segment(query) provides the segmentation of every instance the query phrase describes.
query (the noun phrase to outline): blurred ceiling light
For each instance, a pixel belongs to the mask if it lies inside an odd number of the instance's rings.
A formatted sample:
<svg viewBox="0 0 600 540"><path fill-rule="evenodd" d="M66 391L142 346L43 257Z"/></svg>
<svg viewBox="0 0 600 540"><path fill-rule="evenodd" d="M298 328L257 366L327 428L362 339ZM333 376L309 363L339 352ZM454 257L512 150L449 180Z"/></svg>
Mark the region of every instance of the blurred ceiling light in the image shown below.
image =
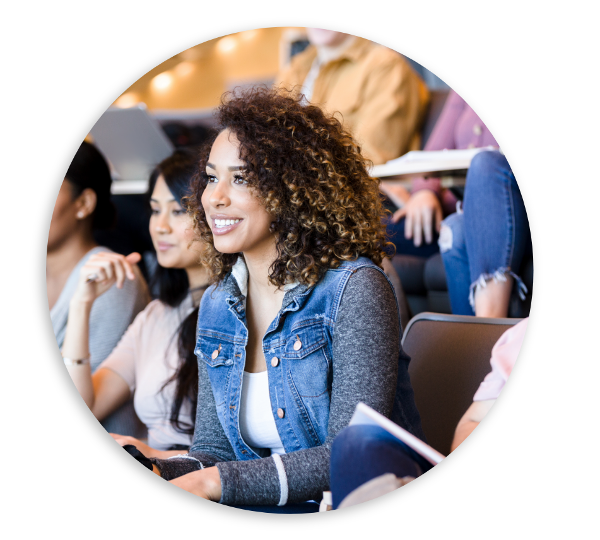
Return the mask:
<svg viewBox="0 0 600 540"><path fill-rule="evenodd" d="M172 85L173 81L173 75L167 71L164 72L157 75L152 79L151 84L153 88L160 91L165 90Z"/></svg>
<svg viewBox="0 0 600 540"><path fill-rule="evenodd" d="M258 29L254 29L252 30L248 30L241 33L241 37L244 41L248 41L252 40L258 36L259 31Z"/></svg>
<svg viewBox="0 0 600 540"><path fill-rule="evenodd" d="M223 54L228 53L235 49L237 46L237 41L235 37L230 35L231 36L226 36L220 39L216 46L218 51Z"/></svg>
<svg viewBox="0 0 600 540"><path fill-rule="evenodd" d="M140 98L138 94L133 92L128 92L123 94L115 101L114 106L121 108L128 108L133 107L140 102Z"/></svg>
<svg viewBox="0 0 600 540"><path fill-rule="evenodd" d="M174 68L175 73L179 76L181 77L185 77L189 75L194 71L195 67L193 63L186 61L184 61L180 63Z"/></svg>

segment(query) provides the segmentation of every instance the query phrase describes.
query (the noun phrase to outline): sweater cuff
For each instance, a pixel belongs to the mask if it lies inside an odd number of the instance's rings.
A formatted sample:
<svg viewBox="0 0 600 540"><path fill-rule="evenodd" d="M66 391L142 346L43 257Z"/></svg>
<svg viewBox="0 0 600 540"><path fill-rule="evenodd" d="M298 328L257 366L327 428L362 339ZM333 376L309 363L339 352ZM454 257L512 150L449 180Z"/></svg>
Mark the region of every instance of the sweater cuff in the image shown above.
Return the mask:
<svg viewBox="0 0 600 540"><path fill-rule="evenodd" d="M220 503L227 505L277 505L281 503L280 475L274 459L270 457L256 460L243 461L221 462L216 464L220 474L222 493Z"/></svg>
<svg viewBox="0 0 600 540"><path fill-rule="evenodd" d="M151 458L150 460L159 470L161 477L167 481L204 468L203 464L198 460L188 455L180 455L165 459Z"/></svg>

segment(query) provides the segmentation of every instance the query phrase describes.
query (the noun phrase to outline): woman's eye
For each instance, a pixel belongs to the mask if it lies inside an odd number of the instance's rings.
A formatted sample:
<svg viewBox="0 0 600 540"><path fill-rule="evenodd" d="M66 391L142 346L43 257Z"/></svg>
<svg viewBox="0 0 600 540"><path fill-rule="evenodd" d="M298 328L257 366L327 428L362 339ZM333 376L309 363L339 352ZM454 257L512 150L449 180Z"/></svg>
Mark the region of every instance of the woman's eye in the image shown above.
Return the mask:
<svg viewBox="0 0 600 540"><path fill-rule="evenodd" d="M175 209L172 211L173 215L178 216L186 214L186 211L183 209Z"/></svg>
<svg viewBox="0 0 600 540"><path fill-rule="evenodd" d="M155 208L151 208L151 215L158 215L160 212L160 210Z"/></svg>
<svg viewBox="0 0 600 540"><path fill-rule="evenodd" d="M206 175L206 179L207 183L216 183L218 182L217 178L213 175Z"/></svg>
<svg viewBox="0 0 600 540"><path fill-rule="evenodd" d="M242 175L235 175L233 180L235 184L242 185L246 184L248 183L246 178Z"/></svg>

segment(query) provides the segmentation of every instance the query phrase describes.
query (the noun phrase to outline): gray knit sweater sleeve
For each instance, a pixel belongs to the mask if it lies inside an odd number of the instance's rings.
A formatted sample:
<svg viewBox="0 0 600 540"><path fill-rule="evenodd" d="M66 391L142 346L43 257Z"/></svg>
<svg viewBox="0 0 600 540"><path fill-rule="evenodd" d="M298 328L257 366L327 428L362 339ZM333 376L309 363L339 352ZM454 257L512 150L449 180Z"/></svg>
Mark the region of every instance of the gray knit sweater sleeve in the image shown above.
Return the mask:
<svg viewBox="0 0 600 540"><path fill-rule="evenodd" d="M222 503L232 505L273 505L321 498L322 492L329 489L329 472L330 450L333 439L348 423L358 402L362 401L386 416L391 414L396 386L400 340L399 316L393 292L386 278L377 269L363 268L352 274L344 290L334 330L333 345L333 379L327 439L323 445L282 455L280 464L272 457L247 461L237 461L219 422L205 366L200 362L200 388L195 438L189 454L184 458L173 458L166 460L153 460L159 468L163 477L170 479L205 466L216 465L219 470L222 486Z"/></svg>

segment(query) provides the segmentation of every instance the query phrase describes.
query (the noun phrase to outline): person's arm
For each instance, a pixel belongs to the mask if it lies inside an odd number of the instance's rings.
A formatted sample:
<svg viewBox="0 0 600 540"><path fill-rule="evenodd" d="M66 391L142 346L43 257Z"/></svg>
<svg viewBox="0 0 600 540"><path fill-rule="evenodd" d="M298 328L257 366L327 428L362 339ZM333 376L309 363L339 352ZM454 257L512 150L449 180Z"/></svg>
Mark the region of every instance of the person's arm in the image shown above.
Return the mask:
<svg viewBox="0 0 600 540"><path fill-rule="evenodd" d="M329 465L331 444L336 435L348 424L358 402L362 401L387 417L391 415L396 387L400 341L400 330L397 306L390 284L380 272L374 269L363 269L352 275L343 294L333 338L333 380L327 438L323 445L278 456L248 461L227 461L213 462L215 467L195 471L175 479L171 482L199 496L229 504L280 505L320 498L329 485ZM195 442L188 456L202 459L202 455L194 451L198 448ZM160 467L169 462L177 459L160 462ZM181 463L190 467L195 465Z"/></svg>
<svg viewBox="0 0 600 540"><path fill-rule="evenodd" d="M87 359L89 355L90 314L95 300L116 284L117 288L122 288L126 279L136 279L132 266L140 259L139 253L131 254L126 258L117 254L104 252L92 256L81 269L78 285L70 303L67 327L62 349L62 356L73 360ZM95 416L100 420L124 403L130 396L129 387L122 377L109 369L100 369L92 376L90 362L81 364L67 365L69 373L82 397ZM96 281L87 281L90 275L97 275Z"/></svg>
<svg viewBox="0 0 600 540"><path fill-rule="evenodd" d="M393 215L392 220L395 224L405 217L405 238L414 240L415 246L419 247L424 239L427 244L432 243L434 230L439 233L443 216L441 200L442 193L441 180L437 178L416 177L411 181L411 194ZM423 150L432 151L456 148L455 133L456 126L466 104L454 91L450 91L438 120Z"/></svg>
<svg viewBox="0 0 600 540"><path fill-rule="evenodd" d="M451 447L451 451L453 451L466 439L479 424L490 410L495 401L493 398L489 400L479 401L474 401L465 413L459 422L456 428L454 438Z"/></svg>

